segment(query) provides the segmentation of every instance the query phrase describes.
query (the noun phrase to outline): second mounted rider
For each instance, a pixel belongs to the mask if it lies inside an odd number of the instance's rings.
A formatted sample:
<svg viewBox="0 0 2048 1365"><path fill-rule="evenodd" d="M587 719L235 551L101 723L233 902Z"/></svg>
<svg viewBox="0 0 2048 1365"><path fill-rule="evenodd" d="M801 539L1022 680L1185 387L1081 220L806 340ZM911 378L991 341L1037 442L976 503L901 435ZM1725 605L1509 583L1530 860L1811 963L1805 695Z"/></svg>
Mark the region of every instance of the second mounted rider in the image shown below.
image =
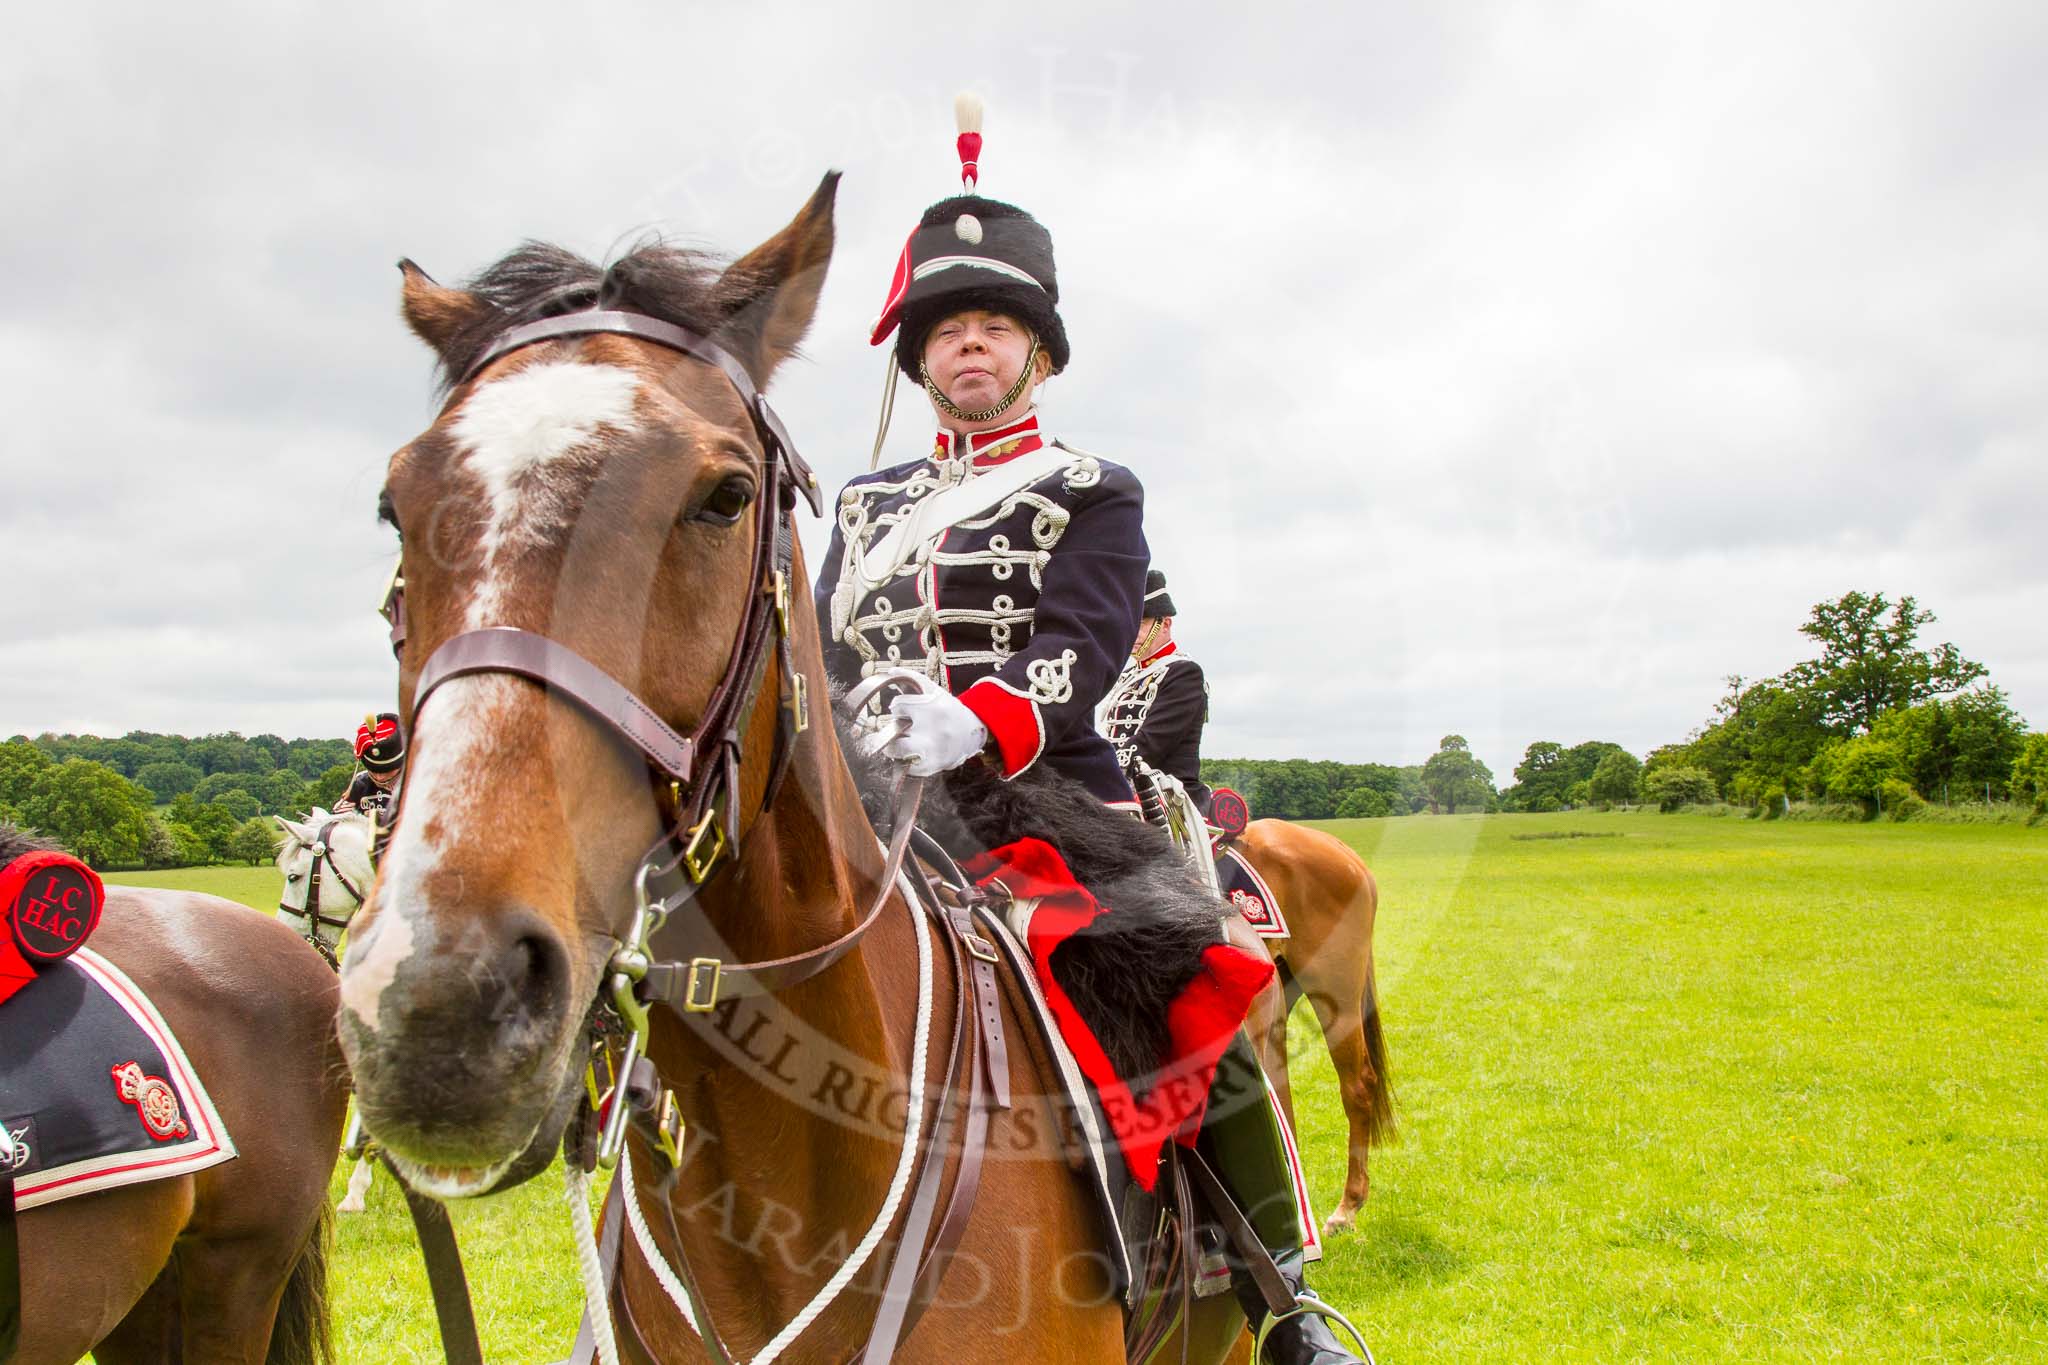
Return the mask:
<svg viewBox="0 0 2048 1365"><path fill-rule="evenodd" d="M399 717L395 713L383 712L365 717L356 734L353 748L360 767L333 809L334 815L358 811L374 814L394 809L401 783L405 758L405 744Z"/></svg>

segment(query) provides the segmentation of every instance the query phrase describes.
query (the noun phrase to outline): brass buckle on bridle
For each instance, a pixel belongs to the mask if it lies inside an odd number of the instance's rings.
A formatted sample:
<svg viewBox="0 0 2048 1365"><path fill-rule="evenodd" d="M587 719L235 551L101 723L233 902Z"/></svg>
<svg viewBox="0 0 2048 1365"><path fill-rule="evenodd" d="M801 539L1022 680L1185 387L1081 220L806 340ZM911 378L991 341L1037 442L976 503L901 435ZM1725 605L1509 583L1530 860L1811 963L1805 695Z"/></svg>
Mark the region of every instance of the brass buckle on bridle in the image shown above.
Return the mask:
<svg viewBox="0 0 2048 1365"><path fill-rule="evenodd" d="M694 885L702 885L727 849L727 837L714 802L695 826L690 829L679 858L686 874ZM707 841L710 847L705 851Z"/></svg>
<svg viewBox="0 0 2048 1365"><path fill-rule="evenodd" d="M689 1013L709 1013L716 1007L722 969L722 960L706 957L696 957L689 962L681 1004L682 1011Z"/></svg>

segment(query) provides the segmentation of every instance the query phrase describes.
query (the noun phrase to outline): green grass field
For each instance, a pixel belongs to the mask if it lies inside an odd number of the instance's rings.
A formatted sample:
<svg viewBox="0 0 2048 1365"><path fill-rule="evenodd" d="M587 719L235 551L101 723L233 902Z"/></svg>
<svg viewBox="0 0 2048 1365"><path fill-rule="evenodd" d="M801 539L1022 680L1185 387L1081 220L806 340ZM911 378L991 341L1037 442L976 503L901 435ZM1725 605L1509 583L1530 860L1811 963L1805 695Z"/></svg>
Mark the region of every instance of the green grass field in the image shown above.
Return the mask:
<svg viewBox="0 0 2048 1365"><path fill-rule="evenodd" d="M1317 1282L1365 1326L1381 1361L2048 1359L2048 831L1994 826L1788 824L1637 813L1332 822L1371 862L1382 886L1378 962L1404 1140L1374 1157L1374 1193L1356 1230L1332 1245ZM543 1180L495 1201L457 1210L492 1360L547 1362L565 1353L577 1315L559 1180ZM381 1181L367 1216L342 1221L337 1236L337 1323L345 1361L435 1361L430 1308L400 1199ZM1319 1200L1331 1202L1342 1178L1343 1123L1312 1021L1300 1014L1293 1033L1302 1142ZM273 906L278 880L270 869L217 870L186 883Z"/></svg>

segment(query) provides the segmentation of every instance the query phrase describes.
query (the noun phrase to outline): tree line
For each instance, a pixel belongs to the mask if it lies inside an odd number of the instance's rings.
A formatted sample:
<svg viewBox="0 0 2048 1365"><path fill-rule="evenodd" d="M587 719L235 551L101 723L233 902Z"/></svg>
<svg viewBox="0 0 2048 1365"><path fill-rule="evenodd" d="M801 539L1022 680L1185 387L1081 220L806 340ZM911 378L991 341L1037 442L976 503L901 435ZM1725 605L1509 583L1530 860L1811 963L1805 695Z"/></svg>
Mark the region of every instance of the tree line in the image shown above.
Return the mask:
<svg viewBox="0 0 2048 1365"><path fill-rule="evenodd" d="M1818 646L1819 654L1767 679L1730 676L1712 717L1683 742L1660 747L1647 755L1644 782L1655 782L1659 804L1721 800L1776 814L1795 801L1832 803L1868 815L1884 812L1903 817L1928 804L2019 802L2041 808L2048 803L2048 734L2031 733L1982 663L1968 659L1953 642L1923 645L1919 635L1936 617L1913 597L1852 592L1815 606L1800 631Z"/></svg>
<svg viewBox="0 0 2048 1365"><path fill-rule="evenodd" d="M2018 802L2048 814L2048 734L2032 733L1985 669L1953 643L1922 644L1920 633L1937 619L1912 597L1853 591L1814 606L1799 631L1818 647L1818 654L1769 679L1730 678L1712 717L1683 741L1657 747L1641 759L1615 741L1533 741L1513 771L1514 783L1501 790L1462 736L1446 735L1426 763L1403 767L1294 760L1204 760L1203 779L1239 790L1257 815L1312 819L1469 810L1541 812L1642 802L1667 810L1722 801L1777 815L1797 801L1831 806L1839 815L1909 815L1930 804Z"/></svg>
<svg viewBox="0 0 2048 1365"><path fill-rule="evenodd" d="M115 739L86 735L16 736L0 745L0 819L54 837L95 867L171 867L223 862L263 863L274 856L278 836L269 815L301 813L316 805L330 807L345 789L353 768L353 750L346 740L245 736L232 732L193 738L136 731Z"/></svg>

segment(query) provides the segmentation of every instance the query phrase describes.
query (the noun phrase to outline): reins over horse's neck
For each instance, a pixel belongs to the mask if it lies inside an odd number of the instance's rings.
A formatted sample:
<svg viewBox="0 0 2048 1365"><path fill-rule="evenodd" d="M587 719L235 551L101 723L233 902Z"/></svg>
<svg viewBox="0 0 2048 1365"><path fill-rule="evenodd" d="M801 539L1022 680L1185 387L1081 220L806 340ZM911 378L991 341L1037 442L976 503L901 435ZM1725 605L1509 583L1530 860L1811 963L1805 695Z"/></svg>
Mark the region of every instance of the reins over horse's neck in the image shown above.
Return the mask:
<svg viewBox="0 0 2048 1365"><path fill-rule="evenodd" d="M685 1126L685 1162L674 1201L676 1221L717 1328L736 1352L758 1349L817 1293L874 1219L901 1152L904 1088L916 987L914 928L907 912L891 908L848 955L822 973L776 995L728 1001L685 1024L665 1013L653 1041L653 1060L675 1087ZM777 799L749 836L738 867L703 897L703 909L738 954L766 957L813 947L851 929L876 896L883 862L851 776L838 752L807 595L798 591L796 650L813 715ZM752 802L766 783L765 763L750 754L741 789ZM635 1175L659 1168L643 1146L635 1151ZM668 1232L659 1215L650 1220L665 1246Z"/></svg>

